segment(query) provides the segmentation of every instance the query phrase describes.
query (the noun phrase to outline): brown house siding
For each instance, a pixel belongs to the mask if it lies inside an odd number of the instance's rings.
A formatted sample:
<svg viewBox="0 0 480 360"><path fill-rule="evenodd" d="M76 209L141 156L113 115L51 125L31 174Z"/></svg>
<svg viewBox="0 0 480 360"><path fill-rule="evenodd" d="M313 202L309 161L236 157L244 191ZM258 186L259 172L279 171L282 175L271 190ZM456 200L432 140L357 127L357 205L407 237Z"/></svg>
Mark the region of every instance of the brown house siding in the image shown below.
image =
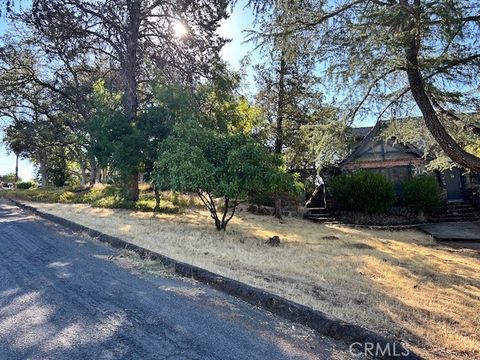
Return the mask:
<svg viewBox="0 0 480 360"><path fill-rule="evenodd" d="M345 164L342 168L346 170L366 169L387 168L402 166L408 166L415 165L417 166L426 164L425 160L421 158L414 159L410 158L405 159L384 160L370 161L352 161Z"/></svg>

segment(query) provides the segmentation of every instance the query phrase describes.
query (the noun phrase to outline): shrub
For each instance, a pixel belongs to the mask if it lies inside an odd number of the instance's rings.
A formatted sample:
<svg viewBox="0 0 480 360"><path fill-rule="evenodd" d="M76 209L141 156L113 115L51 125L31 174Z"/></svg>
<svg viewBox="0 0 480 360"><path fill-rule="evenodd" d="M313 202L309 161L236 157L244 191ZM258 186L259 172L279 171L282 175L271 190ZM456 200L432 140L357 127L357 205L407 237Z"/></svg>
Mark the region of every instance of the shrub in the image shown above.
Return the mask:
<svg viewBox="0 0 480 360"><path fill-rule="evenodd" d="M58 201L64 203L72 203L75 198L75 193L70 191L64 191L59 197Z"/></svg>
<svg viewBox="0 0 480 360"><path fill-rule="evenodd" d="M368 171L362 170L349 174L340 175L334 178L330 186L330 191L332 196L335 201L338 208L342 210L363 211L370 213L378 213L387 212L392 206L395 200L395 193L393 184L388 181L383 175Z"/></svg>
<svg viewBox="0 0 480 360"><path fill-rule="evenodd" d="M172 134L160 144L158 160L155 164L154 175L158 189L171 189L178 192L196 192L204 205L209 211L217 230L225 230L227 225L234 215L238 204L253 194L278 193L293 193L297 191L295 177L287 173L283 166L281 158L269 152L266 147L245 134L227 134L195 126L189 127L177 127ZM179 203L178 195L174 195L173 203Z"/></svg>
<svg viewBox="0 0 480 360"><path fill-rule="evenodd" d="M18 182L16 185L17 189L28 189L36 187L36 186L35 182L31 181L27 181L25 182Z"/></svg>
<svg viewBox="0 0 480 360"><path fill-rule="evenodd" d="M403 191L402 193L405 204L409 207L419 211L431 212L440 207L442 199L441 196L441 189L437 182L433 177L426 175L413 177L405 181L403 185Z"/></svg>

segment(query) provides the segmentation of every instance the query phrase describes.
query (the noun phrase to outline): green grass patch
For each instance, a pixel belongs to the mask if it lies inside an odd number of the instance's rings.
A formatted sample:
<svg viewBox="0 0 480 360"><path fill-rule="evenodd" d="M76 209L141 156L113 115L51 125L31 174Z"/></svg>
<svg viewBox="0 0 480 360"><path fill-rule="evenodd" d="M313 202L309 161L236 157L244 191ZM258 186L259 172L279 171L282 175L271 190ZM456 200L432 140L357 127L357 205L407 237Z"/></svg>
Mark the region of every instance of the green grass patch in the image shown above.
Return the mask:
<svg viewBox="0 0 480 360"><path fill-rule="evenodd" d="M89 204L95 207L108 208L120 208L144 211L157 211L163 213L181 213L186 208L191 207L202 206L201 202L195 195L181 194L172 191L162 192L159 209L155 209L155 197L152 191L146 190L141 191L139 200L135 202L128 201L123 198L119 189L113 186L101 186L92 188L70 187L50 187L42 188L22 189L0 192L0 196L8 198L14 198L27 201L49 203L72 203Z"/></svg>

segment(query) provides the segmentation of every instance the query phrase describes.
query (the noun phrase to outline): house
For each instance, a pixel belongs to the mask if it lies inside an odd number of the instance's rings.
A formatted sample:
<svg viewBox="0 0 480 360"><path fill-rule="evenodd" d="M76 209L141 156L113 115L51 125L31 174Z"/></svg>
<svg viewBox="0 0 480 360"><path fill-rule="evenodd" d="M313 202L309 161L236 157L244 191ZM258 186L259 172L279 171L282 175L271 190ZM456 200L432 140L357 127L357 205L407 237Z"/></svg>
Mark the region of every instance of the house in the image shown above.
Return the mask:
<svg viewBox="0 0 480 360"><path fill-rule="evenodd" d="M395 186L397 193L401 191L403 181L415 175L428 174L434 176L443 190L445 202L471 202L475 204L479 203L477 195L480 191L480 178L478 174L468 173L463 168L455 168L442 172L438 171L427 173L426 166L431 159L425 158L423 150L412 144L403 144L397 143L392 140L386 141L378 136L385 125L385 121L379 121L374 127L351 128L356 142L353 150L339 165L342 172L347 172L362 169L378 172L386 176Z"/></svg>

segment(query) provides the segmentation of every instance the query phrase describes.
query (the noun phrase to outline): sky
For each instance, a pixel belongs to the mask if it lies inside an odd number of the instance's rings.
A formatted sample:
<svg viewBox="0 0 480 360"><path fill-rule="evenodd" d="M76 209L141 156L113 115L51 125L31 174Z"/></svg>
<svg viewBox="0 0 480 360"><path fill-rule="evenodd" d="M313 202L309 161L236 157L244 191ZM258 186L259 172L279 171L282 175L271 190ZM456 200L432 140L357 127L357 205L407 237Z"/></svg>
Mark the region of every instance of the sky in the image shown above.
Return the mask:
<svg viewBox="0 0 480 360"><path fill-rule="evenodd" d="M4 145L1 141L3 138L3 132L2 130L6 123L5 119L0 118L0 175L2 175L15 172L15 156L12 154L8 154L7 150ZM33 165L27 160L19 160L19 175L23 180L27 180L33 178ZM0 17L0 35L4 34L8 27L6 20L2 17Z"/></svg>
<svg viewBox="0 0 480 360"><path fill-rule="evenodd" d="M229 18L222 23L219 32L222 36L231 40L221 51L222 58L229 63L232 69L239 69L241 59L253 50L254 46L250 43L244 43L245 39L245 30L249 30L253 28L253 16L250 10L245 8L245 0L238 1ZM0 175L15 172L15 156L8 153L3 143L0 143ZM34 168L32 163L27 160L19 160L19 176L24 180L32 179L34 176ZM8 28L8 24L4 18L0 18L0 35L4 33ZM3 133L1 129L5 124L5 120L0 119L0 142L3 138ZM248 78L252 81L252 75L250 71ZM255 54L251 57L255 58Z"/></svg>

